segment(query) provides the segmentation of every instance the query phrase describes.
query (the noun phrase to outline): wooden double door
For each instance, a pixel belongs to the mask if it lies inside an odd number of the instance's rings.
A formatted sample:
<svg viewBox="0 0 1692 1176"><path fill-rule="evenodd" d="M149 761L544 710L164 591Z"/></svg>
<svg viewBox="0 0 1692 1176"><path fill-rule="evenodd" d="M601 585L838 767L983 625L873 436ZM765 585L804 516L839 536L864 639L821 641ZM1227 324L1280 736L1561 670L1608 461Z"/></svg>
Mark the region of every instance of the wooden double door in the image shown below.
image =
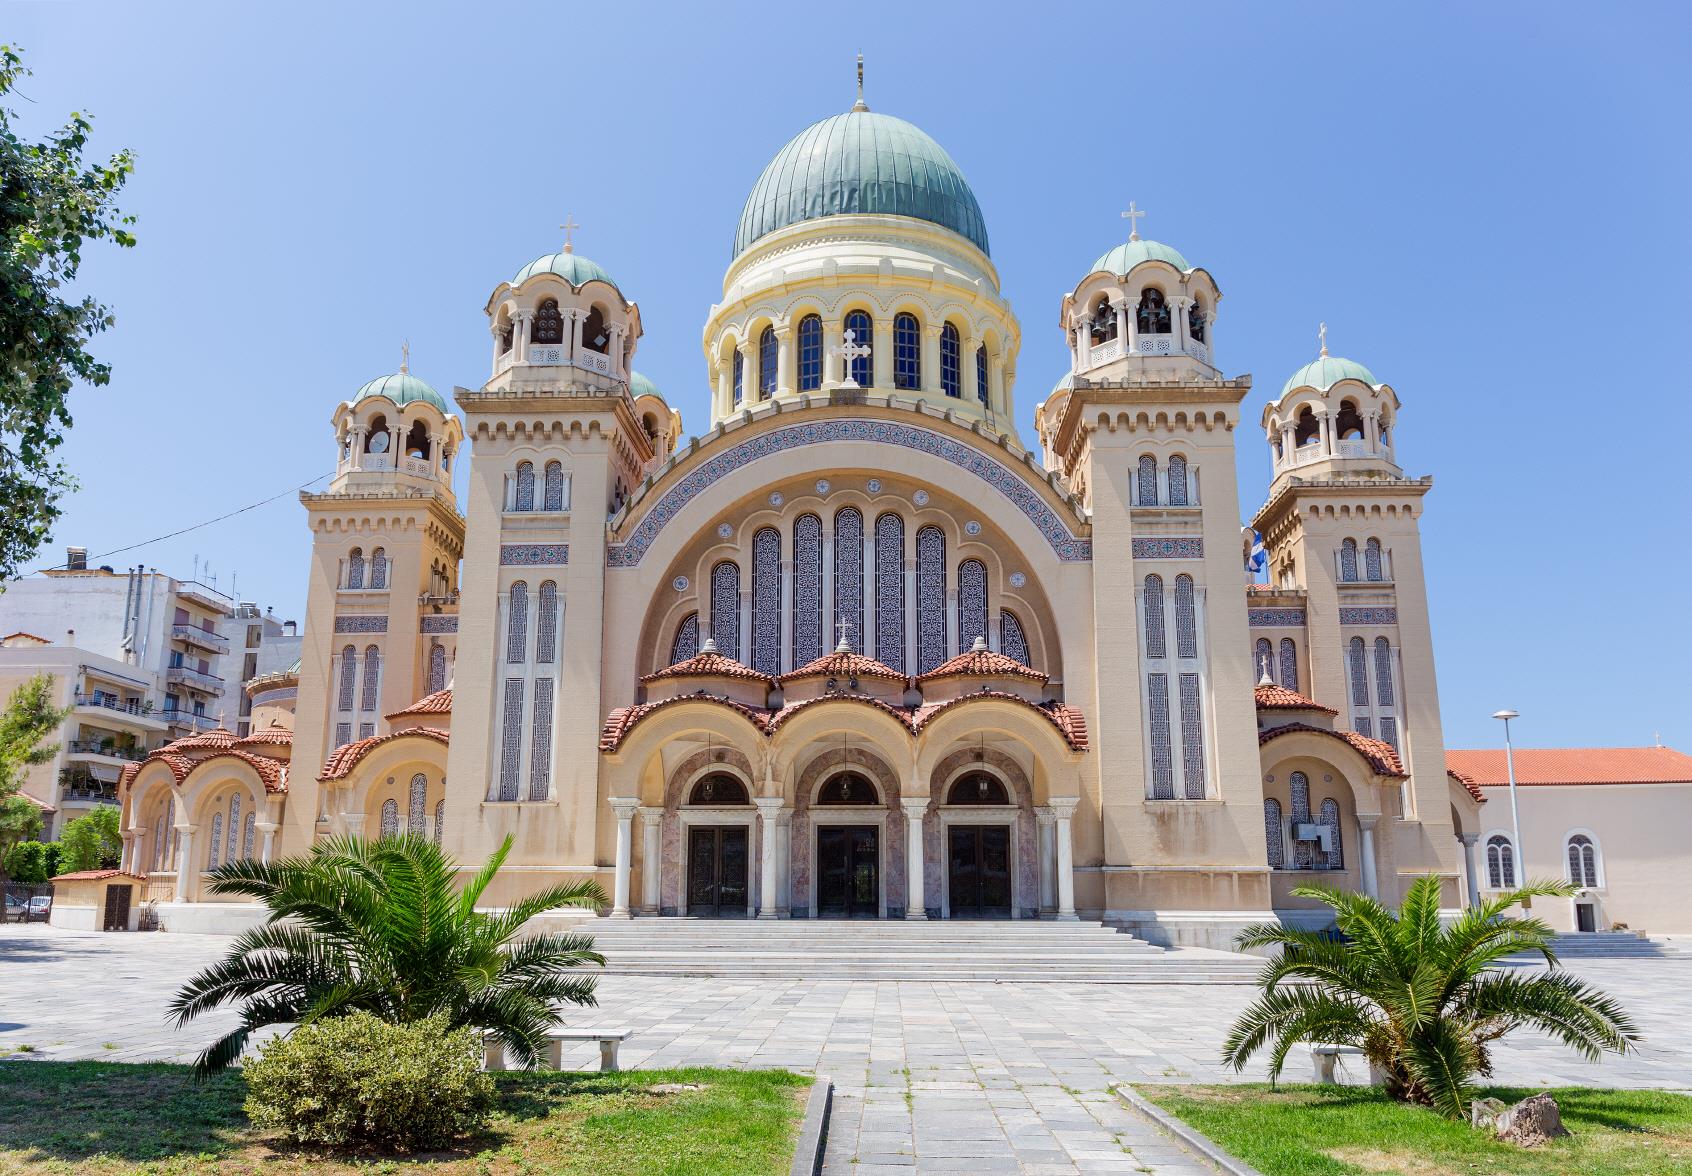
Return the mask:
<svg viewBox="0 0 1692 1176"><path fill-rule="evenodd" d="M879 832L877 826L819 826L817 830L817 882L818 916L825 918L878 918L881 914Z"/></svg>
<svg viewBox="0 0 1692 1176"><path fill-rule="evenodd" d="M1007 825L951 825L948 829L948 905L951 918L1010 918L1012 913L1010 829Z"/></svg>
<svg viewBox="0 0 1692 1176"><path fill-rule="evenodd" d="M749 902L749 858L750 830L745 826L690 826L688 831L687 914L698 917L747 917Z"/></svg>

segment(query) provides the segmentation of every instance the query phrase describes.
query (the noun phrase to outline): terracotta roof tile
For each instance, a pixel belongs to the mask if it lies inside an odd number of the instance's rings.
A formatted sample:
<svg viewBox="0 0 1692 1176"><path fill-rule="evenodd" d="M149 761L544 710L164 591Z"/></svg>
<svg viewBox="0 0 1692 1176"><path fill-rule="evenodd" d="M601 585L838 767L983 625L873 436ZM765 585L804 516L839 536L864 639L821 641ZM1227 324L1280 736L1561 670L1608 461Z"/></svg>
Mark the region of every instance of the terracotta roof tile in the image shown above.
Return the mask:
<svg viewBox="0 0 1692 1176"><path fill-rule="evenodd" d="M940 703L924 705L913 712L912 730L919 732L943 711L972 702L990 700L1015 703L1040 713L1058 729L1074 751L1088 751L1089 741L1086 722L1083 714L1078 708L1059 702L1034 703L1020 696L1003 691L983 690L969 693Z"/></svg>
<svg viewBox="0 0 1692 1176"><path fill-rule="evenodd" d="M910 681L907 675L867 656L845 649L837 648L831 652L781 676L778 680L783 683L808 677L877 678L902 682Z"/></svg>
<svg viewBox="0 0 1692 1176"><path fill-rule="evenodd" d="M73 872L55 876L50 881L54 882L63 881L100 880L119 877L143 880L141 876L119 869L98 869Z"/></svg>
<svg viewBox="0 0 1692 1176"><path fill-rule="evenodd" d="M156 762L165 764L172 773L176 783L180 784L187 776L192 769L195 761L186 756L175 753L173 749L174 745L167 745L149 754L140 764L126 765L125 770L126 775L120 772L120 786L133 781L134 775L148 764ZM129 768L134 768L136 772L130 772Z"/></svg>
<svg viewBox="0 0 1692 1176"><path fill-rule="evenodd" d="M722 677L762 682L773 686L776 680L732 658L718 652L712 642L708 640L704 649L692 657L641 678L643 683L686 677Z"/></svg>
<svg viewBox="0 0 1692 1176"><path fill-rule="evenodd" d="M274 745L291 746L293 739L293 730L274 724L270 727L250 733L236 741L235 747L247 745Z"/></svg>
<svg viewBox="0 0 1692 1176"><path fill-rule="evenodd" d="M1332 715L1339 714L1336 710L1314 701L1294 691L1278 685L1260 683L1254 689L1255 705L1258 710L1297 710L1316 711Z"/></svg>
<svg viewBox="0 0 1692 1176"><path fill-rule="evenodd" d="M1401 778L1407 776L1397 753L1390 744L1347 730L1330 730L1304 723L1294 722L1261 731L1258 742L1261 746L1280 736L1300 732L1308 732L1345 742L1363 755L1377 774Z"/></svg>
<svg viewBox="0 0 1692 1176"><path fill-rule="evenodd" d="M913 729L913 711L909 708L895 706L882 700L860 693L836 693L822 695L785 706L771 716L767 724L767 733L772 734L798 713L828 703L848 703L865 705L891 716L909 731Z"/></svg>
<svg viewBox="0 0 1692 1176"><path fill-rule="evenodd" d="M216 729L200 734L188 736L174 741L166 746L165 750L178 753L191 750L220 749L233 747L238 738L231 732L220 726Z"/></svg>
<svg viewBox="0 0 1692 1176"><path fill-rule="evenodd" d="M1692 783L1692 756L1668 747L1638 747L1634 748L1566 748L1546 749L1516 748L1513 753L1516 781L1521 786L1651 783ZM1450 750L1445 753L1447 769L1484 787L1506 786L1508 782L1505 753L1502 749Z"/></svg>
<svg viewBox="0 0 1692 1176"><path fill-rule="evenodd" d="M1001 653L987 649L983 643L978 647L965 651L927 672L918 676L916 680L922 682L952 676L1012 676L1028 678L1043 683L1049 681L1049 676Z"/></svg>
<svg viewBox="0 0 1692 1176"><path fill-rule="evenodd" d="M260 778L268 793L287 793L287 766L278 760L232 749L218 751L193 763L191 768L196 769L220 759L232 758L240 761L253 769Z"/></svg>
<svg viewBox="0 0 1692 1176"><path fill-rule="evenodd" d="M1486 799L1479 784L1472 778L1458 771L1448 769L1447 775L1462 785L1471 796L1479 803L1486 803Z"/></svg>
<svg viewBox="0 0 1692 1176"><path fill-rule="evenodd" d="M389 720L402 717L433 714L450 714L452 710L453 693L452 688L448 688L428 694L416 701L408 707L385 716Z"/></svg>
<svg viewBox="0 0 1692 1176"><path fill-rule="evenodd" d="M695 694L686 695L614 709L607 716L602 728L599 744L601 752L615 751L631 729L655 711L689 702L703 703L726 707L744 716L762 733L767 733L768 711L754 708L717 695Z"/></svg>
<svg viewBox="0 0 1692 1176"><path fill-rule="evenodd" d="M433 740L443 745L449 744L450 736L448 732L437 728L420 727L392 733L367 737L341 746L331 751L319 776L320 783L346 778L365 755L379 746L398 739L420 737Z"/></svg>

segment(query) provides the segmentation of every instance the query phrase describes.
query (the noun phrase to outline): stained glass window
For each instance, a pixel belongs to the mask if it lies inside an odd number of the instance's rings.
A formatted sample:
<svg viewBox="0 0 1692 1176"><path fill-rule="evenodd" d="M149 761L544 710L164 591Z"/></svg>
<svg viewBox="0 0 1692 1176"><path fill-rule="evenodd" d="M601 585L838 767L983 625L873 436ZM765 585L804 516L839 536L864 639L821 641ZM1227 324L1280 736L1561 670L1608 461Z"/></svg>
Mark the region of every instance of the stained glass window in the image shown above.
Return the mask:
<svg viewBox="0 0 1692 1176"><path fill-rule="evenodd" d="M375 712L378 708L378 700L381 660L380 649L373 644L366 647L364 652L363 679L360 703L360 710L364 712Z"/></svg>
<svg viewBox="0 0 1692 1176"><path fill-rule="evenodd" d="M740 586L740 568L733 561L724 561L717 564L712 570L711 597L712 613L711 620L712 636L720 654L739 660L740 632L739 608Z"/></svg>
<svg viewBox="0 0 1692 1176"><path fill-rule="evenodd" d="M1003 610L1000 617L1000 651L1006 656L1025 665L1031 665L1030 651L1024 630L1016 614L1008 610Z"/></svg>
<svg viewBox="0 0 1692 1176"><path fill-rule="evenodd" d="M553 720L554 682L551 678L538 678L534 684L534 700L531 721L531 754L529 778L529 799L533 801L547 800L550 788L551 741Z"/></svg>
<svg viewBox="0 0 1692 1176"><path fill-rule="evenodd" d="M1295 691L1299 690L1297 644L1291 637L1280 640L1280 684L1287 689Z"/></svg>
<svg viewBox="0 0 1692 1176"><path fill-rule="evenodd" d="M360 589L364 588L365 563L361 548L354 548L349 554L347 565L347 588L352 589Z"/></svg>
<svg viewBox="0 0 1692 1176"><path fill-rule="evenodd" d="M1150 455L1144 455L1139 458L1137 472L1136 504L1142 506L1158 506L1157 465L1155 458Z"/></svg>
<svg viewBox="0 0 1692 1176"><path fill-rule="evenodd" d="M242 857L249 860L253 858L253 854L256 831L256 812L249 812L244 820L242 843Z"/></svg>
<svg viewBox="0 0 1692 1176"><path fill-rule="evenodd" d="M387 561L384 548L378 547L372 551L370 563L370 583L372 589L385 589L387 585Z"/></svg>
<svg viewBox="0 0 1692 1176"><path fill-rule="evenodd" d="M1399 750L1398 743L1398 735L1395 716L1381 716L1380 721L1380 738L1394 748L1395 751Z"/></svg>
<svg viewBox="0 0 1692 1176"><path fill-rule="evenodd" d="M1327 827L1330 832L1330 846L1325 854L1324 868L1331 870L1344 869L1339 806L1333 798L1323 799L1320 808L1320 818L1319 823Z"/></svg>
<svg viewBox="0 0 1692 1176"><path fill-rule="evenodd" d="M222 843L223 815L220 811L213 814L211 826L209 851L208 868L215 870L219 864Z"/></svg>
<svg viewBox="0 0 1692 1176"><path fill-rule="evenodd" d="M446 682L446 648L437 642L431 647L429 659L429 692L436 692L444 689Z"/></svg>
<svg viewBox="0 0 1692 1176"><path fill-rule="evenodd" d="M1150 711L1153 799L1174 800L1173 752L1172 748L1169 703L1168 676L1162 673L1148 674L1148 700Z"/></svg>
<svg viewBox="0 0 1692 1176"><path fill-rule="evenodd" d="M1267 798L1264 802L1264 818L1268 866L1273 869L1283 869L1285 865L1281 804L1274 798Z"/></svg>
<svg viewBox="0 0 1692 1176"><path fill-rule="evenodd" d="M1289 778L1289 790L1291 802L1290 820L1294 831L1294 857L1293 868L1306 870L1314 867L1315 852L1313 843L1297 839L1298 826L1310 823L1311 819L1308 776L1300 771L1293 771Z"/></svg>
<svg viewBox="0 0 1692 1176"><path fill-rule="evenodd" d="M773 327L766 326L761 333L759 343L759 400L768 400L774 395L777 387L779 349L777 337Z"/></svg>
<svg viewBox="0 0 1692 1176"><path fill-rule="evenodd" d="M517 465L513 510L521 512L532 511L534 506L535 477L533 463L524 461Z"/></svg>
<svg viewBox="0 0 1692 1176"><path fill-rule="evenodd" d="M1516 887L1514 859L1515 855L1511 842L1501 833L1488 838L1486 852L1488 873L1490 888L1495 890Z"/></svg>
<svg viewBox="0 0 1692 1176"><path fill-rule="evenodd" d="M1180 677L1180 696L1183 754L1183 770L1186 799L1203 799L1206 794L1206 785L1204 761L1202 708L1199 675L1195 673L1182 673Z"/></svg>
<svg viewBox="0 0 1692 1176"><path fill-rule="evenodd" d="M823 330L821 317L809 314L800 321L798 329L798 387L800 391L816 390L821 387L823 371Z"/></svg>
<svg viewBox="0 0 1692 1176"><path fill-rule="evenodd" d="M516 581L511 586L509 595L506 663L516 665L524 664L527 660L528 592L526 581Z"/></svg>
<svg viewBox="0 0 1692 1176"><path fill-rule="evenodd" d="M670 664L674 665L693 657L699 652L700 643L697 611L686 615L678 626L672 645Z"/></svg>
<svg viewBox="0 0 1692 1176"><path fill-rule="evenodd" d="M869 313L856 309L847 314L844 321L845 330L852 333L854 345L871 349L863 355L855 357L850 361L850 380L863 387L871 387L873 380L873 323Z"/></svg>
<svg viewBox="0 0 1692 1176"><path fill-rule="evenodd" d="M374 736L375 732L375 725L374 721L361 721L358 726L358 738L365 739Z"/></svg>
<svg viewBox="0 0 1692 1176"><path fill-rule="evenodd" d="M1177 636L1177 657L1184 659L1195 659L1198 655L1196 629L1196 614L1193 577L1182 573L1175 579L1175 609Z"/></svg>
<svg viewBox="0 0 1692 1176"><path fill-rule="evenodd" d="M733 404L738 405L742 402L744 395L744 353L737 347L733 355L732 365L733 373Z"/></svg>
<svg viewBox="0 0 1692 1176"><path fill-rule="evenodd" d="M498 799L502 801L514 801L518 799L524 693L524 680L520 678L506 678L505 683L502 728Z"/></svg>
<svg viewBox="0 0 1692 1176"><path fill-rule="evenodd" d="M335 735L335 747L343 746L352 741L352 724L348 722L340 722L336 724Z"/></svg>
<svg viewBox="0 0 1692 1176"><path fill-rule="evenodd" d="M536 630L536 662L540 664L552 664L556 658L558 615L557 586L553 580L547 580L541 584L538 594Z"/></svg>
<svg viewBox="0 0 1692 1176"><path fill-rule="evenodd" d="M436 802L434 813L434 841L437 846L441 845L444 828L444 798Z"/></svg>
<svg viewBox="0 0 1692 1176"><path fill-rule="evenodd" d="M1188 504L1188 490L1187 459L1180 455L1172 455L1169 460L1167 472L1168 486L1168 503L1173 506L1184 506Z"/></svg>
<svg viewBox="0 0 1692 1176"><path fill-rule="evenodd" d="M981 345L976 352L977 369L976 378L976 391L978 402L984 406L989 404L989 384L988 353L985 345Z"/></svg>
<svg viewBox="0 0 1692 1176"><path fill-rule="evenodd" d="M1382 546L1378 538L1370 538L1366 541L1365 550L1365 572L1367 581L1383 581L1384 573L1382 557Z"/></svg>
<svg viewBox="0 0 1692 1176"><path fill-rule="evenodd" d="M1254 668L1260 681L1263 677L1272 677L1273 646L1269 639L1261 638L1256 641L1254 648Z"/></svg>
<svg viewBox="0 0 1692 1176"><path fill-rule="evenodd" d="M421 837L426 831L426 804L427 776L422 773L416 773L412 778L409 785L407 832Z"/></svg>
<svg viewBox="0 0 1692 1176"><path fill-rule="evenodd" d="M544 473L543 510L557 512L564 510L564 477L561 462L553 461L546 464Z"/></svg>
<svg viewBox="0 0 1692 1176"><path fill-rule="evenodd" d="M1575 834L1570 837L1567 845L1568 867L1568 880L1576 886L1595 888L1599 885L1595 847L1590 837L1583 834Z"/></svg>
<svg viewBox="0 0 1692 1176"><path fill-rule="evenodd" d="M379 835L384 838L396 836L398 832L398 805L395 799L390 798L383 803L381 810Z"/></svg>
<svg viewBox="0 0 1692 1176"><path fill-rule="evenodd" d="M930 525L920 528L916 535L917 577L917 673L923 673L940 665L948 658L946 598L946 542L944 533L939 527Z"/></svg>
<svg viewBox="0 0 1692 1176"><path fill-rule="evenodd" d="M1354 715L1353 729L1358 733L1366 737L1373 738L1372 719L1367 715Z"/></svg>
<svg viewBox="0 0 1692 1176"><path fill-rule="evenodd" d="M1146 657L1150 659L1162 659L1167 657L1163 581L1160 575L1152 574L1144 578L1144 618Z"/></svg>
<svg viewBox="0 0 1692 1176"><path fill-rule="evenodd" d="M893 669L903 671L905 667L904 645L905 635L904 596L904 521L899 515L889 512L880 516L875 523L875 572L876 638L875 657Z"/></svg>
<svg viewBox="0 0 1692 1176"><path fill-rule="evenodd" d="M228 835L225 856L225 861L232 861L236 859L239 845L241 812L242 806L240 793L231 796L228 828Z"/></svg>
<svg viewBox="0 0 1692 1176"><path fill-rule="evenodd" d="M822 589L823 581L822 526L819 515L807 513L795 518L792 539L793 610L792 625L792 666L797 669L823 655L823 630Z"/></svg>
<svg viewBox="0 0 1692 1176"><path fill-rule="evenodd" d="M958 571L959 652L971 649L976 639L987 637L987 577L985 565L980 560L968 559L960 563Z"/></svg>
<svg viewBox="0 0 1692 1176"><path fill-rule="evenodd" d="M942 389L946 396L956 398L961 397L961 351L959 334L954 324L948 323L943 326L940 341L940 365Z"/></svg>
<svg viewBox="0 0 1692 1176"><path fill-rule="evenodd" d="M1358 551L1356 541L1349 537L1343 540L1340 551L1341 559L1341 582L1356 582L1358 578Z"/></svg>
<svg viewBox="0 0 1692 1176"><path fill-rule="evenodd" d="M864 520L861 512L852 506L837 511L834 520L834 618L836 625L845 622L845 636L853 649L862 651L868 648L864 626Z"/></svg>
<svg viewBox="0 0 1692 1176"><path fill-rule="evenodd" d="M906 390L917 390L921 388L921 334L918 321L914 315L902 312L894 319L894 369L895 387Z"/></svg>
<svg viewBox="0 0 1692 1176"><path fill-rule="evenodd" d="M1361 636L1351 638L1348 647L1348 666L1350 679L1352 704L1359 707L1367 707L1369 703L1365 643Z"/></svg>
<svg viewBox="0 0 1692 1176"><path fill-rule="evenodd" d="M1394 696L1391 647L1387 637L1381 636L1375 639L1374 649L1377 701L1381 706L1393 706Z"/></svg>
<svg viewBox="0 0 1692 1176"><path fill-rule="evenodd" d="M337 710L344 712L351 711L354 706L354 694L357 671L355 647L349 644L343 648L341 655L340 680Z"/></svg>
<svg viewBox="0 0 1692 1176"><path fill-rule="evenodd" d="M751 666L758 671L773 677L781 673L781 617L782 599L781 570L781 535L775 528L766 527L757 531L753 538L751 619L752 633Z"/></svg>

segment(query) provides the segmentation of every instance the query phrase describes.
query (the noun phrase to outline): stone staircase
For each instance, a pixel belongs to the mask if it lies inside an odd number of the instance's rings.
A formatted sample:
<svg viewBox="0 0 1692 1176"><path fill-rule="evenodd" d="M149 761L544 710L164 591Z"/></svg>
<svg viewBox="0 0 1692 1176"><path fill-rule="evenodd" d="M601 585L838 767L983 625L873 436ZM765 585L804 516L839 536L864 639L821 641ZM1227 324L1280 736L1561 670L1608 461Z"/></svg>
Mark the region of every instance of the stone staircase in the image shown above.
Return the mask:
<svg viewBox="0 0 1692 1176"><path fill-rule="evenodd" d="M1136 984L1243 984L1252 982L1263 961L1254 957L1194 948L1164 949L1094 921L940 921L712 920L685 918L637 918L628 920L592 919L569 922L569 928L593 935L610 974L860 980L898 980ZM563 920L547 929L565 929Z"/></svg>
<svg viewBox="0 0 1692 1176"><path fill-rule="evenodd" d="M1688 952L1683 942L1673 943L1658 939L1651 939L1630 931L1585 932L1562 932L1555 936L1553 949L1561 961L1588 959L1669 959L1692 960L1692 952ZM1511 958L1524 961L1541 958L1535 952Z"/></svg>

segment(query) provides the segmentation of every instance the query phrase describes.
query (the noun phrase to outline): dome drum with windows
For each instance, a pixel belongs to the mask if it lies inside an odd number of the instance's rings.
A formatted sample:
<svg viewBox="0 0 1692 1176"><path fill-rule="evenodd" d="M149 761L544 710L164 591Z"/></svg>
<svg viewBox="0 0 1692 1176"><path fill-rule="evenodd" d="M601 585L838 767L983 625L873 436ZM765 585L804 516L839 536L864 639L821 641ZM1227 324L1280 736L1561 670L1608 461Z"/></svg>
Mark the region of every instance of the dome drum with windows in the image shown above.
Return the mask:
<svg viewBox="0 0 1692 1176"><path fill-rule="evenodd" d="M409 346L398 371L367 381L350 399L338 406L332 417L338 445L336 471L330 490L339 491L354 486L368 487L395 478L409 484L427 483L450 500L453 463L463 442L463 428L442 395L409 370Z"/></svg>
<svg viewBox="0 0 1692 1176"><path fill-rule="evenodd" d="M576 252L568 238L562 250L536 258L495 289L486 306L492 340L492 386L539 391L561 384L589 387L631 385L633 358L642 330L638 305L628 300L605 268ZM567 235L579 226L566 219Z"/></svg>
<svg viewBox="0 0 1692 1176"><path fill-rule="evenodd" d="M1392 432L1400 405L1396 393L1361 363L1328 354L1326 323L1319 328L1320 354L1288 377L1278 399L1266 405L1261 418L1271 450L1277 487L1289 476L1403 476L1394 456Z"/></svg>

